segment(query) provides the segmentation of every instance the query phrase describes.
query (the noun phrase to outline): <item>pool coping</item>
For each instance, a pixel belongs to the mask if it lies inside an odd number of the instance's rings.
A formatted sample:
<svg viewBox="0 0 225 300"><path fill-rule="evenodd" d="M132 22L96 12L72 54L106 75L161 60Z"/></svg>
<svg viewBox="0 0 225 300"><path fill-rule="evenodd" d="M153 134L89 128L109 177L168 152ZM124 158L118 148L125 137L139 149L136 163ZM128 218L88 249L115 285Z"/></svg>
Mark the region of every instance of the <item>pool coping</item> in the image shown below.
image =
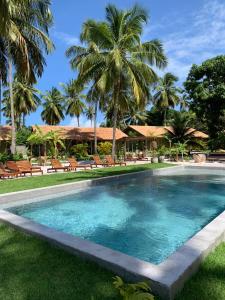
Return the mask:
<svg viewBox="0 0 225 300"><path fill-rule="evenodd" d="M56 230L19 216L13 214L4 210L0 210L0 220L5 223L9 224L22 231L39 237L72 253L94 261L103 266L132 281L143 280L149 280L154 293L158 294L163 299L174 299L177 292L181 290L185 282L190 276L196 272L202 259L221 242L225 240L225 210L207 225L173 253L164 261L158 265L147 262L89 241ZM174 166L169 167L111 176L54 186L0 195L0 202L5 202L6 206L20 202L19 203L29 198L33 195L33 199L35 199L35 192L38 193L38 200L41 195L44 199L53 193L65 193L68 188L83 188L102 183L109 180L117 180L126 176L133 177L145 174L157 175L176 172L177 169L192 168L188 166ZM197 169L202 167L193 167Z"/></svg>

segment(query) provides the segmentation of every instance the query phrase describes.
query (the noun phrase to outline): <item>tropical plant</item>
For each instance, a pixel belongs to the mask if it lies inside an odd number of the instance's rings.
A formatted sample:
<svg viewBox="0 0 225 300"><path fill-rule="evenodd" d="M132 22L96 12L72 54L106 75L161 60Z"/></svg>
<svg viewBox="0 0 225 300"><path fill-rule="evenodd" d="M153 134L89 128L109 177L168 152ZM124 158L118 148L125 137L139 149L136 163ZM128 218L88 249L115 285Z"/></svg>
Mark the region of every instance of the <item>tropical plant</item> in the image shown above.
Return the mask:
<svg viewBox="0 0 225 300"><path fill-rule="evenodd" d="M61 137L60 134L60 132L56 131L49 131L45 137L48 142L50 145L50 149L53 157L57 158L58 156L58 147L60 147L64 149L66 148L64 142Z"/></svg>
<svg viewBox="0 0 225 300"><path fill-rule="evenodd" d="M40 91L39 91L31 85L24 82L18 81L18 79L15 79L12 86L13 91L14 111L15 119L19 118L18 119L19 127L24 126L25 126L25 116L30 114L32 112L36 111L37 108L41 101L39 97ZM4 97L3 102L5 106L4 108L3 106L3 111L5 111L5 116L6 116L11 119L11 113L8 108L10 107L10 90L8 89L4 91L3 95Z"/></svg>
<svg viewBox="0 0 225 300"><path fill-rule="evenodd" d="M216 140L220 132L224 131L225 125L225 80L224 82L225 74L225 55L223 55L207 60L200 65L193 65L190 71L186 81L184 84L186 91L191 99L190 106L191 110L195 112L198 119L201 121L206 123L210 139Z"/></svg>
<svg viewBox="0 0 225 300"><path fill-rule="evenodd" d="M107 155L111 153L112 151L112 143L110 142L100 142L98 145L98 153L102 155Z"/></svg>
<svg viewBox="0 0 225 300"><path fill-rule="evenodd" d="M129 109L125 115L124 116L124 121L126 125L145 125L146 121L148 116L146 111L145 108L142 108L142 109L134 102L133 104L132 101L129 105Z"/></svg>
<svg viewBox="0 0 225 300"><path fill-rule="evenodd" d="M27 139L28 144L30 144L31 148L31 158L33 154L33 145L37 145L39 150L38 149L39 155L40 158L41 154L41 146L44 145L44 149L45 155L46 157L46 144L48 140L48 136L42 131L40 127L36 125L35 128L35 130L31 133Z"/></svg>
<svg viewBox="0 0 225 300"><path fill-rule="evenodd" d="M115 156L115 142L118 108L124 85L123 82L126 81L126 85L130 88L130 92L138 104L145 102L149 97L149 85L157 81L157 76L153 69L149 65L153 65L159 68L165 68L167 61L162 48L162 44L158 40L148 41L144 43L141 42L141 36L143 32L143 25L148 21L148 15L145 10L136 5L132 8L126 11L117 9L113 4L106 7L106 21L102 22L97 22L93 20L89 20L83 24L82 41L97 47L98 51L87 52L86 48L73 46L66 54L73 57L72 62L73 66L79 70L78 80L86 82L94 80L95 84L102 95L111 93L111 103L114 108L113 121L113 138L112 155Z"/></svg>
<svg viewBox="0 0 225 300"><path fill-rule="evenodd" d="M12 134L11 135L12 140L11 147L12 153L15 153L15 137L16 139L15 131L14 112L13 89L12 79L13 77L13 70L15 70L16 74L29 83L36 83L36 75L41 76L43 72L43 67L45 63L43 55L43 51L48 53L54 48L48 37L48 28L52 22L52 17L49 8L49 0L13 0L9 1L0 1L0 69L4 70L1 74L1 78L4 84L6 84L8 75L8 80L11 111Z"/></svg>
<svg viewBox="0 0 225 300"><path fill-rule="evenodd" d="M189 108L190 104L190 100L189 97L185 91L182 91L179 99L180 111L185 111Z"/></svg>
<svg viewBox="0 0 225 300"><path fill-rule="evenodd" d="M113 284L116 289L117 289L124 300L153 300L155 299L153 295L151 294L151 290L149 286L146 282L132 283L129 284L125 283L124 282L119 276L116 276L115 275Z"/></svg>
<svg viewBox="0 0 225 300"><path fill-rule="evenodd" d="M77 159L84 159L88 157L88 144L86 143L81 143L83 144L78 144L74 145L71 149L72 153L76 156Z"/></svg>
<svg viewBox="0 0 225 300"><path fill-rule="evenodd" d="M166 128L167 132L168 132L166 138L171 141L171 143L175 144L180 143L186 143L189 145L201 145L202 142L198 139L196 139L194 134L197 130L190 127L191 120L189 116L184 112L175 112L174 114L174 118L170 123L170 127Z"/></svg>
<svg viewBox="0 0 225 300"><path fill-rule="evenodd" d="M167 123L167 113L168 109L172 107L173 108L179 102L179 98L178 93L179 89L175 86L175 84L178 80L178 78L171 73L167 73L161 78L160 78L154 89L156 92L153 97L153 101L156 107L163 110L164 114L164 124L166 127Z"/></svg>
<svg viewBox="0 0 225 300"><path fill-rule="evenodd" d="M84 113L86 106L84 102L81 100L86 98L84 94L82 94L84 87L78 84L77 80L70 80L68 84L63 84L64 91L65 93L66 105L67 109L66 110L66 114L69 114L71 117L76 116L77 120L77 124L79 128L80 126L80 115Z"/></svg>
<svg viewBox="0 0 225 300"><path fill-rule="evenodd" d="M177 152L181 154L182 160L183 162L184 158L184 155L188 154L187 147L187 142L181 143L179 142L174 145L177 149Z"/></svg>
<svg viewBox="0 0 225 300"><path fill-rule="evenodd" d="M19 129L16 133L16 144L19 145L26 145L28 144L27 140L30 136L32 134L32 130L31 127L23 127Z"/></svg>
<svg viewBox="0 0 225 300"><path fill-rule="evenodd" d="M95 114L95 110L93 106L91 105L90 105L86 108L85 113L86 117L89 121L90 119L91 125L92 128L92 124L94 119Z"/></svg>
<svg viewBox="0 0 225 300"><path fill-rule="evenodd" d="M56 88L54 87L49 91L47 91L46 95L43 96L44 101L43 104L43 110L41 114L42 120L46 122L49 125L56 125L60 123L60 121L64 119L64 113L63 115L64 105L64 98L60 91Z"/></svg>

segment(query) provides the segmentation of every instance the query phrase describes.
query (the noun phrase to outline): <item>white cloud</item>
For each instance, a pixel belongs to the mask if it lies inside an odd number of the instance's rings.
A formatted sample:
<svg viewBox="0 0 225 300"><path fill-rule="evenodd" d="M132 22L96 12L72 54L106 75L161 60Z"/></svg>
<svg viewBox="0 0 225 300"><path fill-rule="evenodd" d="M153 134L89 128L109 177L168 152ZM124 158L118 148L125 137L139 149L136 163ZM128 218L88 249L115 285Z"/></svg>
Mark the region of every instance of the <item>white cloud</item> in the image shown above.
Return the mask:
<svg viewBox="0 0 225 300"><path fill-rule="evenodd" d="M93 127L93 122L91 127L91 123L89 119L88 121L87 118L83 115L81 115L80 118L80 127L84 127L88 128ZM77 127L77 119L76 117L72 117L70 120L70 121L68 125L71 126ZM99 127L101 122L98 121L97 123L97 127Z"/></svg>
<svg viewBox="0 0 225 300"><path fill-rule="evenodd" d="M80 41L78 37L74 36L64 32L53 30L53 32L52 33L54 37L60 40L66 44L68 46L75 45L79 45L80 43Z"/></svg>
<svg viewBox="0 0 225 300"><path fill-rule="evenodd" d="M167 70L175 73L183 81L186 77L191 66L194 63L198 64L207 59L220 54L224 54L225 44L225 2L217 0L207 0L199 11L193 14L179 16L175 19L175 23L171 23L171 16L169 16L167 21L163 20L164 30L160 24L154 29L163 35L163 43L169 60L169 64ZM146 30L146 33L152 35L151 31Z"/></svg>

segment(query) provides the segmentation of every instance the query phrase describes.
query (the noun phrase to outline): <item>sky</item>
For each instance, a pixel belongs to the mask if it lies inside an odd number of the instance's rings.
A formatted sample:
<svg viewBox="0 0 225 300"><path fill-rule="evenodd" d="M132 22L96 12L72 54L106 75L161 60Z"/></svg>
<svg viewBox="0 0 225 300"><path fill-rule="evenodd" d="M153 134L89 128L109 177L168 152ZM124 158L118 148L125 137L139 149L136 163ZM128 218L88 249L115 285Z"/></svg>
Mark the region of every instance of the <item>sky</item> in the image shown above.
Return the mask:
<svg viewBox="0 0 225 300"><path fill-rule="evenodd" d="M105 7L109 2L123 9L130 8L133 4L137 3L145 8L148 12L150 17L148 23L145 27L142 39L146 41L157 38L162 41L169 63L167 68L164 72L170 71L179 77L180 84L185 80L192 64L198 64L207 59L218 55L225 54L225 0L155 0L141 0L137 1L125 0L113 0L109 1L101 0L52 0L52 10L54 18L54 24L50 31L50 36L55 45L55 49L53 53L46 57L47 66L41 79L39 79L37 87L44 93L46 90L50 90L53 86L60 88L60 83L64 83L77 76L70 68L69 61L65 56L66 49L70 46L79 43L79 37L83 22L90 18L97 20L104 20L105 11ZM36 112L27 117L27 125L36 124L43 124L40 116L41 107ZM76 120L67 116L61 125L76 125ZM81 125L86 127L90 126L89 122L83 116L81 119ZM99 113L98 122L103 121L103 116Z"/></svg>

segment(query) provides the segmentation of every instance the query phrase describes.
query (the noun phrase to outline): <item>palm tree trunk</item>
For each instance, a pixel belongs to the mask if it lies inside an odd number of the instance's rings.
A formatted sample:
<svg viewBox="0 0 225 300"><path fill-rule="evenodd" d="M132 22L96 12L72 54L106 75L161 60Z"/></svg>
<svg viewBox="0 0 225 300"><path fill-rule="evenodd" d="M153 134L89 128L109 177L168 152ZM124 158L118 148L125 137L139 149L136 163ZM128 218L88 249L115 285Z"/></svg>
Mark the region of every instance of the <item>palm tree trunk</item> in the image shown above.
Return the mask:
<svg viewBox="0 0 225 300"><path fill-rule="evenodd" d="M95 104L94 115L94 153L97 154L97 113L98 103L96 100Z"/></svg>
<svg viewBox="0 0 225 300"><path fill-rule="evenodd" d="M113 136L112 151L112 155L113 159L115 159L116 149L116 135L117 123L118 107L118 103L120 88L120 78L115 85L114 88L113 102L114 106L113 119Z"/></svg>
<svg viewBox="0 0 225 300"><path fill-rule="evenodd" d="M77 116L77 123L78 127L80 127L79 116Z"/></svg>
<svg viewBox="0 0 225 300"><path fill-rule="evenodd" d="M12 62L10 56L9 58L8 65L9 71L8 69L9 75L9 83L10 99L11 117L11 153L14 154L15 154L16 150L16 134L15 121L14 108L13 91L12 80L13 82L12 73Z"/></svg>
<svg viewBox="0 0 225 300"><path fill-rule="evenodd" d="M0 127L2 124L2 80L0 76Z"/></svg>
<svg viewBox="0 0 225 300"><path fill-rule="evenodd" d="M164 126L167 126L167 108L165 108L164 113Z"/></svg>
<svg viewBox="0 0 225 300"><path fill-rule="evenodd" d="M23 119L22 126L25 127L25 114L23 112Z"/></svg>
<svg viewBox="0 0 225 300"><path fill-rule="evenodd" d="M116 136L117 120L117 116L118 110L117 105L117 101L113 103L115 104L114 108L113 121L113 136L112 151L112 155L113 159L115 159L116 149Z"/></svg>

